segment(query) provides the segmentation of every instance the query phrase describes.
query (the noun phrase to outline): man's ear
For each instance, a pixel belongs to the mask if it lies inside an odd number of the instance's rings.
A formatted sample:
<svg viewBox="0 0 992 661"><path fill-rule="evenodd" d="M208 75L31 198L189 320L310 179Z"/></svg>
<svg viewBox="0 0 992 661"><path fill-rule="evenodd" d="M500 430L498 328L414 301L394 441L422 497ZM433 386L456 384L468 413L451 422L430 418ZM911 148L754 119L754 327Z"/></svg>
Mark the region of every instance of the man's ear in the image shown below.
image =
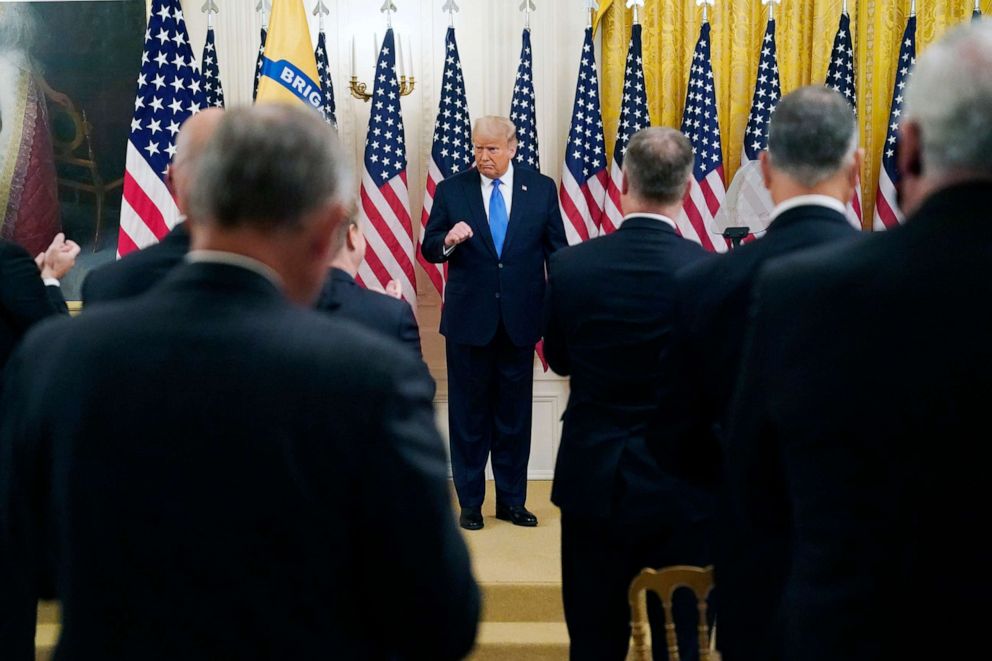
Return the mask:
<svg viewBox="0 0 992 661"><path fill-rule="evenodd" d="M922 141L922 135L918 124L912 121L903 123L900 127L899 138L895 146L898 170L904 175L917 178L923 175Z"/></svg>
<svg viewBox="0 0 992 661"><path fill-rule="evenodd" d="M858 183L863 162L864 153L864 149L860 148L855 152L852 166L849 175L849 182L852 188L857 188Z"/></svg>
<svg viewBox="0 0 992 661"><path fill-rule="evenodd" d="M772 168L767 150L766 150L759 153L759 161L763 183L766 189L770 190L772 183Z"/></svg>
<svg viewBox="0 0 992 661"><path fill-rule="evenodd" d="M334 247L334 238L342 223L345 222L347 210L344 206L336 202L329 202L318 214L314 222L314 227L310 244L310 248L314 256L320 259L321 263L327 263L333 255Z"/></svg>
<svg viewBox="0 0 992 661"><path fill-rule="evenodd" d="M177 197L174 178L174 166L170 163L167 167L164 178L165 185L174 199L178 198Z"/></svg>
<svg viewBox="0 0 992 661"><path fill-rule="evenodd" d="M625 168L622 169L621 192L622 195L628 195L630 190L629 180L627 172Z"/></svg>

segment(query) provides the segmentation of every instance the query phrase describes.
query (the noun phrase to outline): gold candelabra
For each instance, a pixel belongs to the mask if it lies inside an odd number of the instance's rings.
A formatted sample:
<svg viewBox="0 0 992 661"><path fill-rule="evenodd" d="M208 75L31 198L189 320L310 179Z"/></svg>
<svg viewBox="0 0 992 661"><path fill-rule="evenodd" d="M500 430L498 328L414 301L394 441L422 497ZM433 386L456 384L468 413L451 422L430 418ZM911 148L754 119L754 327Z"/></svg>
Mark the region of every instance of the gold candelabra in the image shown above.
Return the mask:
<svg viewBox="0 0 992 661"><path fill-rule="evenodd" d="M352 75L349 82L349 91L354 98L367 102L371 100L372 94L368 89L368 85L364 82L360 82L356 75ZM399 87L401 98L409 95L415 90L415 78L412 76L408 77L402 74L399 78Z"/></svg>

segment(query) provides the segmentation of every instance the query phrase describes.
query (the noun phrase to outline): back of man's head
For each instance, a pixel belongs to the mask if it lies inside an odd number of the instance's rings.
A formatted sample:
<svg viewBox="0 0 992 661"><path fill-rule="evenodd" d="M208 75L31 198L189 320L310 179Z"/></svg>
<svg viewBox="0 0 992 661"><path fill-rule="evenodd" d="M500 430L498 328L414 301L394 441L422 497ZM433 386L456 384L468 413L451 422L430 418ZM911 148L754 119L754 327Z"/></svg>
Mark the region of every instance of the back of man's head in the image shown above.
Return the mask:
<svg viewBox="0 0 992 661"><path fill-rule="evenodd" d="M260 231L271 231L298 226L308 214L328 203L345 197L347 171L333 133L311 110L280 104L264 105L228 111L227 115L204 150L196 179L192 187L191 205L200 222L227 229L242 228Z"/></svg>
<svg viewBox="0 0 992 661"><path fill-rule="evenodd" d="M811 189L851 168L855 160L858 147L857 121L850 104L840 93L823 86L809 86L800 88L781 99L770 119L767 158L772 168L788 177L800 187Z"/></svg>
<svg viewBox="0 0 992 661"><path fill-rule="evenodd" d="M918 131L921 145L918 161L908 163L909 174L937 179L950 177L963 178L992 178L992 21L984 20L956 28L930 47L918 60L907 86L905 104L905 125L914 125Z"/></svg>
<svg viewBox="0 0 992 661"><path fill-rule="evenodd" d="M694 154L690 141L679 131L664 127L650 127L639 131L632 136L627 145L623 166L626 184L624 192L623 208L625 213L649 212L653 209L657 212L670 212L680 205L693 172Z"/></svg>
<svg viewBox="0 0 992 661"><path fill-rule="evenodd" d="M180 211L184 214L188 213L190 189L197 176L197 167L207 144L220 124L225 112L218 108L208 108L192 116L183 123L176 137L175 154L169 167L168 177Z"/></svg>
<svg viewBox="0 0 992 661"><path fill-rule="evenodd" d="M194 249L210 249L239 253L266 263L280 275L287 295L293 300L308 305L319 291L333 247L333 235L349 210L350 171L344 162L333 131L313 110L276 103L228 111L204 150L192 187L190 215Z"/></svg>

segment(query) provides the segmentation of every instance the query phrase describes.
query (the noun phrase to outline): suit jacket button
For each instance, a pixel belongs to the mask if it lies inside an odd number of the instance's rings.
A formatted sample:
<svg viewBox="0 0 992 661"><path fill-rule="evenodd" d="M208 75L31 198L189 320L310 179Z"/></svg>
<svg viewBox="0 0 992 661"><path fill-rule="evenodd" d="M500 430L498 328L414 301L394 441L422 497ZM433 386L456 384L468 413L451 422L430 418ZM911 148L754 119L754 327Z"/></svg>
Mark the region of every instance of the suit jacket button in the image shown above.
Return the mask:
<svg viewBox="0 0 992 661"><path fill-rule="evenodd" d="M503 263L501 261L498 265L499 270L500 269L503 269L504 267Z"/></svg>
<svg viewBox="0 0 992 661"><path fill-rule="evenodd" d="M496 300L497 299L500 299L500 294L498 291L495 295Z"/></svg>

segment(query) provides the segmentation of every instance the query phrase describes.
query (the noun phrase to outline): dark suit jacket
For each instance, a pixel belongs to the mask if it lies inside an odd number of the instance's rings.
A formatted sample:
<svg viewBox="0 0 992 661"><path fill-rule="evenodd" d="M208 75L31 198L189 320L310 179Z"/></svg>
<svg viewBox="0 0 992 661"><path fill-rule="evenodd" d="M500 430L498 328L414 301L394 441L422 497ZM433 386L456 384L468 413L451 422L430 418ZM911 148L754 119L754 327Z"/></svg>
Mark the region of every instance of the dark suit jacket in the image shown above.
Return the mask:
<svg viewBox="0 0 992 661"><path fill-rule="evenodd" d="M84 306L136 296L143 293L159 282L170 272L183 261L190 248L190 237L187 224L183 222L178 225L158 243L92 270L83 281L81 292Z"/></svg>
<svg viewBox="0 0 992 661"><path fill-rule="evenodd" d="M988 210L992 183L957 186L935 194L904 226L843 249L828 249L770 264L757 287L756 311L727 446L733 495L751 524L772 534L791 534L794 544L792 567L785 599L789 660L969 658L987 622L992 580L987 546L976 539L976 527L988 518L988 466L979 449L988 438L989 395L992 391L992 277L992 219Z"/></svg>
<svg viewBox="0 0 992 661"><path fill-rule="evenodd" d="M546 260L553 252L567 245L554 181L532 170L516 167L514 171L512 204L502 257L497 256L486 214L481 189L481 176L475 168L458 174L438 184L431 212L422 242L422 255L432 263L449 262L440 331L451 342L482 347L492 341L501 320L514 346L523 347L536 344L541 335L541 314L544 298ZM449 256L444 255L444 239L450 229L461 220L468 223L474 231L473 238L457 246Z"/></svg>
<svg viewBox="0 0 992 661"><path fill-rule="evenodd" d="M265 277L232 265L198 263L181 266L147 296L106 305L69 324L43 325L28 338L10 364L0 429L0 547L11 551L6 572L29 599L47 570L39 551L57 542L54 570L65 623L57 653L63 659L371 658L461 658L472 646L480 604L466 549L454 523L445 458L422 368L409 351L353 324L290 305Z"/></svg>
<svg viewBox="0 0 992 661"><path fill-rule="evenodd" d="M552 257L549 275L545 331L545 356L556 373L571 376L571 389L557 461L552 500L566 512L581 515L651 520L660 525L681 521L696 521L708 516L711 505L706 495L693 490L660 469L645 445L645 427L656 406L657 355L669 339L675 271L706 256L700 246L677 236L673 229L658 219L635 217L625 220L618 232L563 250Z"/></svg>
<svg viewBox="0 0 992 661"><path fill-rule="evenodd" d="M316 305L317 309L331 313L340 318L353 321L363 326L374 330L409 347L418 357L422 357L419 328L410 305L404 301L365 288L359 285L351 275L339 268L331 268Z"/></svg>
<svg viewBox="0 0 992 661"><path fill-rule="evenodd" d="M50 316L61 314L67 315L68 311L60 287L45 285L40 275L38 267L28 252L18 244L0 239L0 376L13 350L31 326Z"/></svg>
<svg viewBox="0 0 992 661"><path fill-rule="evenodd" d="M841 213L819 206L800 206L784 212L770 225L765 236L726 254L687 268L678 275L674 341L663 355L660 404L650 441L662 466L697 483L719 485L716 543L716 572L720 586L720 634L717 639L727 661L752 658L767 661L777 658L780 632L773 620L785 575L787 545L780 539L751 534L739 527L722 487L724 480L722 441L724 424L738 371L752 283L761 265L769 259L829 242L855 240L860 236Z"/></svg>

